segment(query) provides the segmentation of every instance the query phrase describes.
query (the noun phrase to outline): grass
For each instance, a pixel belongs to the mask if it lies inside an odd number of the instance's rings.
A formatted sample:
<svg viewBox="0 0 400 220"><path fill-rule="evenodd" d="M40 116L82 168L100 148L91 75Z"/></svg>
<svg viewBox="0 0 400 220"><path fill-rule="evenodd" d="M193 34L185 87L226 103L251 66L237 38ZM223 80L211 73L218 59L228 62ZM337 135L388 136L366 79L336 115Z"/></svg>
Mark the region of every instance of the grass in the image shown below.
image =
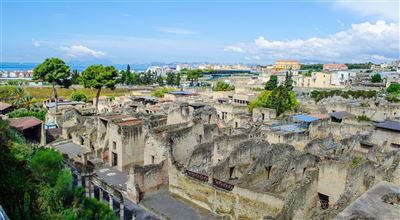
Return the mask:
<svg viewBox="0 0 400 220"><path fill-rule="evenodd" d="M53 97L53 91L51 87L24 87L25 91L32 96L35 102L39 102ZM57 91L59 98L70 99L72 92L81 92L87 96L88 100L92 100L96 95L97 90L93 89L85 88L57 88ZM4 101L8 102L13 98L9 96L16 87L14 86L0 86L0 100L4 100ZM102 89L100 96L124 96L127 91L127 89L118 88L114 90L108 89Z"/></svg>

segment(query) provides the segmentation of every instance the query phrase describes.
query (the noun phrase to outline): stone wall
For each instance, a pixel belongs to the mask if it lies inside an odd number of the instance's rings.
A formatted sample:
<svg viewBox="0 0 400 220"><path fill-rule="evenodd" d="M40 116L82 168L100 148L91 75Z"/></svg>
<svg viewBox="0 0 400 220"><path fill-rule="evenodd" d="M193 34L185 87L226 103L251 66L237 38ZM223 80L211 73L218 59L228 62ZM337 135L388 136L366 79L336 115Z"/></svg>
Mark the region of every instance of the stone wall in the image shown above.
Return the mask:
<svg viewBox="0 0 400 220"><path fill-rule="evenodd" d="M161 188L168 186L168 165L166 161L164 161L155 165L146 165L144 166L136 165L132 167L129 173L127 184L127 192L130 199L137 203L147 195L145 194L159 190Z"/></svg>
<svg viewBox="0 0 400 220"><path fill-rule="evenodd" d="M235 186L232 191L229 191L217 188L208 182L202 182L186 175L182 173L173 166L172 165L169 174L169 191L173 194L221 216L228 216L233 219L260 219L266 216L272 216L274 217L279 213L283 206L283 199L277 196L255 192Z"/></svg>

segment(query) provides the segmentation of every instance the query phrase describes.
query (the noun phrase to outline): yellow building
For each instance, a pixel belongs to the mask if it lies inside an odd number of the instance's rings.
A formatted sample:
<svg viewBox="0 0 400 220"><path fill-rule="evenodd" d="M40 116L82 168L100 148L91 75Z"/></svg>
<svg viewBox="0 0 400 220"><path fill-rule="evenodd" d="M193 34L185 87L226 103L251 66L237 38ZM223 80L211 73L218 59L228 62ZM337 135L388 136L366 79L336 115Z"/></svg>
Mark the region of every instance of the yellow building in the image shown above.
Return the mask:
<svg viewBox="0 0 400 220"><path fill-rule="evenodd" d="M298 75L293 77L295 84L296 87L305 88L331 88L336 87L338 86L332 85L331 84L331 74L329 73L319 72L315 72L310 76Z"/></svg>
<svg viewBox="0 0 400 220"><path fill-rule="evenodd" d="M294 60L277 60L276 62L275 69L278 70L283 70L296 69L300 69L300 63L298 61Z"/></svg>

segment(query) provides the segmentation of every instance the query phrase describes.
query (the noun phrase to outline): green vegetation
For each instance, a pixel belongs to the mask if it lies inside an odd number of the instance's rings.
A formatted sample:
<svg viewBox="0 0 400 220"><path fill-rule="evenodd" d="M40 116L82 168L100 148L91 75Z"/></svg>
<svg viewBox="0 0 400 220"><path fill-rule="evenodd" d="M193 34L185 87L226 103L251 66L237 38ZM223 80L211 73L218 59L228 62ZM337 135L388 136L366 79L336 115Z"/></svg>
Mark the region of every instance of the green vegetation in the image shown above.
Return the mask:
<svg viewBox="0 0 400 220"><path fill-rule="evenodd" d="M169 72L168 74L167 72L166 83L167 85L172 86L180 86L181 76L181 75L182 74L178 73Z"/></svg>
<svg viewBox="0 0 400 220"><path fill-rule="evenodd" d="M387 92L391 94L399 94L400 92L400 84L396 83L391 83L387 89Z"/></svg>
<svg viewBox="0 0 400 220"><path fill-rule="evenodd" d="M43 108L34 108L30 109L20 108L9 113L8 116L11 118L16 118L30 116L34 117L40 120L45 121L45 116L47 112L47 109Z"/></svg>
<svg viewBox="0 0 400 220"><path fill-rule="evenodd" d="M98 102L101 90L103 87L111 89L115 89L115 86L117 82L117 71L113 66L93 65L88 67L84 70L79 78L80 83L86 88L90 88L97 89L96 98L95 109L96 113L98 109Z"/></svg>
<svg viewBox="0 0 400 220"><path fill-rule="evenodd" d="M322 71L323 69L323 64L311 64L307 65L301 65L301 70L310 70L315 72Z"/></svg>
<svg viewBox="0 0 400 220"><path fill-rule="evenodd" d="M215 87L213 87L213 90L216 91L230 91L235 90L235 86L224 82L222 81L218 81Z"/></svg>
<svg viewBox="0 0 400 220"><path fill-rule="evenodd" d="M162 87L164 88L159 88L152 92L152 95L155 97L159 98L164 97L165 94L167 93L175 90L174 88Z"/></svg>
<svg viewBox="0 0 400 220"><path fill-rule="evenodd" d="M10 219L71 219L118 219L115 214L107 205L93 199L84 198L83 188L79 187L73 190L72 183L72 175L70 170L64 165L62 155L52 149L44 148L39 148L28 143L14 130L9 127L6 121L0 119L0 162L1 160L0 171L1 175L0 182L0 203L5 210Z"/></svg>
<svg viewBox="0 0 400 220"><path fill-rule="evenodd" d="M255 107L262 107L275 109L278 116L287 111L293 111L298 108L300 104L296 98L296 94L291 90L293 89L292 85L291 72L288 72L284 85L280 85L271 91L266 90L260 93L257 98L249 103L248 107L251 112Z"/></svg>
<svg viewBox="0 0 400 220"><path fill-rule="evenodd" d="M381 83L382 81L381 75L378 73L373 75L372 74L371 81L371 82L376 83Z"/></svg>
<svg viewBox="0 0 400 220"><path fill-rule="evenodd" d="M317 102L325 98L336 96L340 96L346 99L350 97L350 96L357 99L361 97L365 99L375 97L377 94L377 92L373 90L350 90L346 91L342 90L313 90L311 93L311 97Z"/></svg>
<svg viewBox="0 0 400 220"><path fill-rule="evenodd" d="M367 62L369 63L357 63L349 64L351 63L346 64L349 70L350 69L370 69L373 64L372 62Z"/></svg>
<svg viewBox="0 0 400 220"><path fill-rule="evenodd" d="M25 92L33 97L32 102L40 102L47 99L52 96L52 87L24 87ZM83 93L87 96L88 100L92 99L96 97L96 90L89 88L58 88L57 91L59 98L66 98L64 99L70 98L73 92L79 92ZM7 102L11 103L13 99L13 93L17 87L15 86L0 86L0 101ZM104 88L101 93L106 96L121 96L125 94L126 90L121 88L113 90Z"/></svg>
<svg viewBox="0 0 400 220"><path fill-rule="evenodd" d="M278 77L276 75L272 75L268 81L266 82L265 86L265 90L272 90L276 88L278 84Z"/></svg>
<svg viewBox="0 0 400 220"><path fill-rule="evenodd" d="M28 80L20 79L17 79L13 80L8 80L6 81L7 85L14 85L19 86L26 85L30 82Z"/></svg>
<svg viewBox="0 0 400 220"><path fill-rule="evenodd" d="M353 168L354 168L360 165L365 161L362 157L358 156L356 156L356 158L355 156L351 162L350 166Z"/></svg>
<svg viewBox="0 0 400 220"><path fill-rule="evenodd" d="M71 84L70 75L70 70L69 66L67 66L63 60L56 58L48 58L42 63L37 66L33 71L33 80L38 80L47 82L51 84L53 89L53 94L56 104L56 111L58 111L58 98L57 91L55 87L57 85L68 88Z"/></svg>
<svg viewBox="0 0 400 220"><path fill-rule="evenodd" d="M364 121L368 122L372 120L367 116L363 115L361 115L357 117L358 121Z"/></svg>
<svg viewBox="0 0 400 220"><path fill-rule="evenodd" d="M31 96L25 92L25 90L20 87L18 87L13 91L12 96L13 98L12 105L16 107L17 108L25 108L29 109L31 108L33 104L32 99L33 99L32 96Z"/></svg>
<svg viewBox="0 0 400 220"><path fill-rule="evenodd" d="M191 81L191 85L194 86L194 83L195 81L197 85L198 83L198 79L202 77L205 73L209 72L210 71L195 69L197 70L191 70L183 69L181 72L181 74L186 75L186 79L190 81Z"/></svg>
<svg viewBox="0 0 400 220"><path fill-rule="evenodd" d="M87 97L84 93L77 91L76 91L72 93L70 98L72 99L70 100L77 101L81 101L86 102L88 100Z"/></svg>

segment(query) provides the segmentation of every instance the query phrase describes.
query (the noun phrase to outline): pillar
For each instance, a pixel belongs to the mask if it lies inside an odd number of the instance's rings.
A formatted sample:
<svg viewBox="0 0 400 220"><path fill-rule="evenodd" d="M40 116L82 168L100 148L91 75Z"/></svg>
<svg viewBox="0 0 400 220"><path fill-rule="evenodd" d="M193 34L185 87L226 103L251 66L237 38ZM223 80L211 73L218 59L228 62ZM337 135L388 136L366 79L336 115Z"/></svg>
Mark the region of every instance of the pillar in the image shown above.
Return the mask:
<svg viewBox="0 0 400 220"><path fill-rule="evenodd" d="M101 187L99 187L99 201L102 202L103 202L103 191Z"/></svg>
<svg viewBox="0 0 400 220"><path fill-rule="evenodd" d="M94 191L95 187L95 186L91 181L90 186L91 198L95 198L95 189Z"/></svg>
<svg viewBox="0 0 400 220"><path fill-rule="evenodd" d="M86 177L85 180L85 193L86 197L90 197L90 181L89 177Z"/></svg>
<svg viewBox="0 0 400 220"><path fill-rule="evenodd" d="M109 192L109 205L112 210L113 210L113 201L112 196Z"/></svg>
<svg viewBox="0 0 400 220"><path fill-rule="evenodd" d="M120 219L124 219L124 204L122 199L120 202Z"/></svg>
<svg viewBox="0 0 400 220"><path fill-rule="evenodd" d="M77 185L78 187L82 186L82 179L81 174L78 173L77 176Z"/></svg>

